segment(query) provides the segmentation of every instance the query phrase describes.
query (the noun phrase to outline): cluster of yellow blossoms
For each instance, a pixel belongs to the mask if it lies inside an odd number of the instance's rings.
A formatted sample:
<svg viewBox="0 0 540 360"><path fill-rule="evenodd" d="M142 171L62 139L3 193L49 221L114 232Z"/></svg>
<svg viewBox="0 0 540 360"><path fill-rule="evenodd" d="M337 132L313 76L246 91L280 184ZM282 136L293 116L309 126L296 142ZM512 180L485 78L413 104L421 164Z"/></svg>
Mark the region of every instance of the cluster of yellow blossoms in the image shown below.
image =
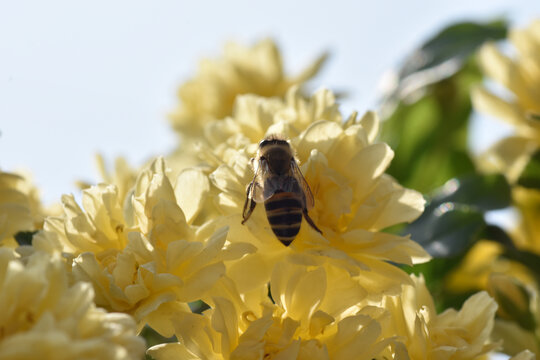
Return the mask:
<svg viewBox="0 0 540 360"><path fill-rule="evenodd" d="M540 190L520 186L519 179L534 153L540 150L540 20L536 20L528 28L510 30L509 39L513 47L514 53L509 55L504 53L491 43L484 46L479 53L480 64L486 76L505 91L497 95L488 87L478 87L473 94L473 103L478 110L503 120L511 124L515 131L513 135L503 138L490 148L481 158L480 165L487 171L496 171L504 173L512 185L513 202L520 215L518 227L513 231L512 238L515 247L540 255ZM469 255L470 259L454 281L458 283L473 272L483 280L480 287L496 289L504 289L515 308L522 308L533 325L526 329L511 320L501 311L501 318L495 325L494 337L504 340L504 350L512 355L521 349L528 348L540 357L540 316L539 289L533 275L521 265L507 260L496 259L502 250L500 245L481 242ZM518 287L528 293L529 301L523 301L523 296L516 296ZM519 280L526 288L514 283ZM501 279L504 279L504 285L500 287Z"/></svg>
<svg viewBox="0 0 540 360"><path fill-rule="evenodd" d="M2 307L0 318L0 359L120 359L124 360L140 358L144 350L144 341L136 335L136 326L132 318L126 314L110 313L96 307L94 303L94 290L90 284L81 282L71 283L63 261L57 257L51 257L38 251L23 257L10 248L0 248L0 303Z"/></svg>
<svg viewBox="0 0 540 360"><path fill-rule="evenodd" d="M531 24L529 28L512 30L509 35L509 39L518 52L518 56L513 59L499 50L495 44L487 44L480 52L479 57L483 70L488 77L504 87L510 94L503 99L484 87L478 88L473 95L474 106L479 110L506 121L515 127L516 134L501 140L487 152L485 162L498 170L504 170L511 181L515 181L527 163L530 155L540 148L540 94L538 90L540 85L540 19Z"/></svg>
<svg viewBox="0 0 540 360"><path fill-rule="evenodd" d="M322 89L307 98L300 86L320 68L321 59L295 79L284 76L279 52L270 40L248 49L231 45L223 61L205 61L198 76L180 88L181 105L171 119L186 141L169 159L158 158L141 171L133 171L122 161L117 162L115 175L104 172L104 182L83 190L80 205L71 194L63 196L61 214L46 214L35 206L33 192L22 186L17 175L0 173L0 191L11 196L1 198L0 228L3 244L0 250L0 304L4 310L0 316L0 359L31 359L38 352L42 358L79 359L141 359L145 348L137 334L146 324L165 337L176 336L177 342L152 346L147 355L159 359L480 359L500 345L490 339L497 304L484 291L470 297L461 309L438 314L422 277L409 276L397 264L412 265L430 260L428 254L412 239L383 231L388 227L415 220L423 212L424 200L420 193L404 188L385 172L394 154L387 145L376 141L379 124L376 114L342 116L332 93ZM308 213L323 234L304 223L290 247L283 246L273 234L261 205L257 207L245 225L241 224L247 184L254 178L250 159L254 156L260 140L273 133L289 138L302 172L313 193L315 205ZM13 250L13 236L19 231L37 231L30 244ZM188 303L202 299L210 308L202 314L192 313ZM186 168L182 151L195 163L191 145L197 148L199 166ZM522 352L515 359L533 359L532 353Z"/></svg>
<svg viewBox="0 0 540 360"><path fill-rule="evenodd" d="M0 172L0 246L11 247L13 248L17 246L14 235L20 232L32 232L38 229L42 228L45 211L40 202L37 190L26 177L20 174Z"/></svg>

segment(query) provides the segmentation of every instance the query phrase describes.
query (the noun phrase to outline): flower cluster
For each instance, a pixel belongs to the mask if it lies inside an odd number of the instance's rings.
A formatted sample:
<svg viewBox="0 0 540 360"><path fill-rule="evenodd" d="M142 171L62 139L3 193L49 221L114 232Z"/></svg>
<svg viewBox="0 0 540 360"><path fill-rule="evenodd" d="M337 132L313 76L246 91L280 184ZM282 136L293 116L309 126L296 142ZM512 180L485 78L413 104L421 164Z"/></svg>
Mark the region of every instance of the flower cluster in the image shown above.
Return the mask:
<svg viewBox="0 0 540 360"><path fill-rule="evenodd" d="M540 354L540 344L538 340L540 336L540 299L537 288L530 286L525 286L518 280L514 277L500 273L496 273L491 275L488 288L490 292L500 305L498 312L499 317L496 321L493 333L494 338L503 340L504 351L509 354L516 354L523 349L528 349L537 355Z"/></svg>
<svg viewBox="0 0 540 360"><path fill-rule="evenodd" d="M232 117L208 125L210 148L202 153L216 169L209 175L218 191L217 207L222 215L215 220L218 224L230 226L231 239L247 239L258 248L258 253L243 259L247 266L257 265L261 283L267 283L276 260L286 257L293 262L317 265L327 262L346 270L372 295L400 292L401 284L409 281L408 276L396 266L390 265L388 261L409 265L425 261L430 258L419 245L408 238L380 231L390 226L415 219L423 211L424 199L418 192L403 188L384 172L394 154L386 144L374 142L378 127L378 120L373 112L359 118L353 113L344 123L332 93L326 90L320 90L307 100L302 97L295 88L291 88L284 101L253 96L240 97ZM302 174L311 188L315 205L308 213L323 234L316 231L306 223L289 248L284 248L272 232L262 205L257 207L247 222L242 226L242 211L246 196L245 186L254 178L250 160L257 149L259 140L276 133L288 138L296 153Z"/></svg>
<svg viewBox="0 0 540 360"><path fill-rule="evenodd" d="M281 262L274 270L271 279L271 294L276 303L270 302L266 294L261 293L259 298L260 302L253 307L239 299L236 301L221 297L214 298L215 307L204 315L186 314L174 318L176 334L181 343L159 345L149 350L149 354L157 359L180 358L207 359L268 359L272 358L303 359L371 359L394 340L382 337L382 330L376 318L380 309L373 307L364 309L355 313L346 311L364 298L364 291L342 271L329 269L324 267L308 267ZM344 291L343 297L331 296L337 291Z"/></svg>
<svg viewBox="0 0 540 360"><path fill-rule="evenodd" d="M390 262L408 264L425 261L430 257L410 239L382 231L387 227L415 219L423 210L424 199L417 192L403 188L384 172L393 155L388 145L375 142L379 122L373 112L359 118L355 113L344 120L331 92L322 89L306 100L293 86L283 100L252 95L238 97L232 116L207 123L205 130L205 142L200 145L200 155L213 171L209 175L215 196L210 223L217 227L227 225L232 243L241 239L255 245L257 251L228 264L227 273L204 300L212 307L203 314L177 313L171 320L178 343L158 345L148 351L155 359L251 359L290 358L307 359L438 358L467 359L480 358L497 346L489 341L496 305L485 292L472 297L459 312L451 310L437 316L431 297L420 279L411 278ZM262 206L256 207L250 218L242 226L242 213L246 196L246 187L253 178L252 160L260 140L277 133L289 140L306 181L312 189L315 206L308 212L323 234L304 223L290 247L284 247L273 234Z"/></svg>
<svg viewBox="0 0 540 360"><path fill-rule="evenodd" d="M528 28L510 30L509 39L516 53L507 56L492 43L485 45L479 53L479 59L483 72L488 78L504 88L505 93L497 95L486 87L478 87L473 93L472 99L476 108L482 112L487 113L510 123L515 131L514 135L501 139L480 158L480 166L487 171L498 171L504 173L512 185L512 197L513 203L520 214L519 224L512 234L512 246L518 249L528 251L536 256L540 254L540 234L538 223L540 216L540 193L536 187L521 186L520 178L531 158L540 148L540 94L538 90L540 86L540 21L536 20ZM540 314L537 303L538 283L533 273L521 264L505 259L497 258L503 251L502 245L483 242L475 247L464 267L453 278L454 284L467 284L473 287L489 288L501 305L499 312L500 317L495 324L494 336L504 340L504 351L510 354L516 354L525 347L539 355L540 328L539 324ZM472 272L482 279L481 283L473 284L463 280L471 277ZM523 301L530 293L531 301ZM527 286L516 285L523 283Z"/></svg>
<svg viewBox="0 0 540 360"><path fill-rule="evenodd" d="M514 59L501 53L494 44L487 44L480 53L480 61L486 75L506 88L510 93L510 99L498 97L485 88L478 88L473 95L474 104L479 110L493 115L509 122L515 128L515 134L499 141L484 155L482 165L489 170L503 171L512 183L516 183L530 159L532 154L540 149L540 95L538 91L540 84L540 20L536 20L527 29L515 29L510 32L509 38L518 52ZM540 216L538 209L540 202L540 193L535 189L527 189L516 185L513 190L514 201L522 214L522 222L516 232L516 241L518 246L540 254L540 233L536 224Z"/></svg>
<svg viewBox="0 0 540 360"><path fill-rule="evenodd" d="M343 271L321 267L310 267L281 263L275 269L271 279L271 294L275 303L270 302L261 295L261 303L253 308L241 301L236 302L225 298L214 298L215 307L203 315L181 314L173 319L177 338L182 342L155 346L149 350L149 354L156 359L304 359L385 359L389 358L410 359L478 359L498 346L489 341L497 305L485 292L479 293L467 300L460 311L448 310L441 314L437 314L431 297L421 278L412 277L412 285L404 285L401 296L388 296L378 304L363 303L363 290ZM334 296L337 291L341 296Z"/></svg>
<svg viewBox="0 0 540 360"><path fill-rule="evenodd" d="M515 29L510 32L509 38L514 46L518 51L518 55L513 59L499 51L495 44L487 44L480 52L479 56L481 65L486 75L504 87L511 93L508 99L499 97L483 87L477 89L473 94L473 101L476 108L508 122L516 128L516 134L500 141L485 155L485 162L499 170L503 170L511 180L515 181L527 163L530 155L540 147L540 124L538 120L540 116L540 95L537 90L540 85L540 19L531 24L529 28L520 30Z"/></svg>
<svg viewBox="0 0 540 360"><path fill-rule="evenodd" d="M407 350L410 359L473 359L478 358L496 348L498 344L488 341L494 325L494 316L498 306L493 299L485 292L478 293L470 297L463 305L461 310L448 309L441 314L437 314L432 298L424 283L423 278L413 277L414 285L404 285L402 294L398 297L387 297L384 306L392 315L389 319L390 325L384 328L392 334L402 337L404 346Z"/></svg>
<svg viewBox="0 0 540 360"><path fill-rule="evenodd" d="M96 308L93 302L94 292L89 283L70 284L69 276L61 260L41 252L36 252L23 259L13 250L6 248L0 248L0 302L3 306L0 322L0 359L34 359L38 356L43 359L115 359L119 360L140 359L144 352L144 341L136 335L136 325L132 318L124 314L112 313Z"/></svg>
<svg viewBox="0 0 540 360"><path fill-rule="evenodd" d="M198 300L225 273L224 261L234 259L251 250L251 245L240 242L232 246L226 246L227 229L196 229L189 224L193 212L197 211L192 202L184 207L189 211L185 214L177 201L176 193L188 186L192 179L182 175L177 179L175 188L168 177L163 159L159 158L149 167L140 173L123 207L119 202L120 196L116 186L109 184L99 184L83 191L82 201L83 209L78 205L72 196L63 196L64 213L62 217L48 218L45 225L45 230L36 236L34 242L37 248L64 254L72 264L73 277L77 280L91 282L96 292L96 304L109 310L132 314L141 329L146 323L151 323L158 330L169 327L161 325L162 317L171 305L182 311L190 311L186 303Z"/></svg>
<svg viewBox="0 0 540 360"><path fill-rule="evenodd" d="M43 222L45 215L54 215L57 211L54 206L49 209L45 209L40 201L36 187L30 182L28 178L21 174L4 172L0 171L0 245L15 248L17 244L14 237L17 233L24 232L33 232L43 228Z"/></svg>
<svg viewBox="0 0 540 360"><path fill-rule="evenodd" d="M388 145L378 141L379 121L375 112L343 116L333 92L323 89L309 96L301 86L319 71L324 56L297 77L286 76L277 46L269 39L249 48L229 44L223 59L203 61L198 75L179 88L180 106L170 117L174 127L183 137L181 146L165 160L160 156L141 169L131 169L123 159L117 160L114 172L106 172L102 158L98 158L104 182L94 185L84 184L80 202L72 194L61 197L62 212L45 216L29 187L23 186L23 178L0 172L0 193L9 195L0 199L0 302L6 310L0 317L0 358L32 358L38 350L44 357L65 359L86 358L138 359L142 356L144 344L137 335L147 325L164 337L176 336L176 342L153 345L146 354L156 359L482 359L500 344L490 339L497 305L485 291L472 295L459 310L449 309L439 314L422 277L411 276L402 268L431 260L425 250L408 235L394 232L395 226L415 220L424 211L424 198L419 192L405 188L386 173L394 154ZM250 184L264 193L275 191L299 213L300 229L288 247L278 240L265 207L270 197L252 199ZM271 138L287 144L295 154L287 154L284 174L277 174L257 158L261 140ZM31 245L17 246L12 237L22 231L34 232ZM209 307L204 311L192 312L189 304L199 300ZM514 359L531 360L534 354L522 351ZM273 175L283 188L270 189ZM287 213L283 227L293 221ZM247 218L246 205L254 210ZM289 192L282 184L293 184Z"/></svg>
<svg viewBox="0 0 540 360"><path fill-rule="evenodd" d="M237 96L243 94L255 94L267 97L281 97L294 84L300 85L316 75L325 60L326 56L322 56L297 76L286 76L281 55L275 43L270 38L257 43L250 48L236 43L230 43L225 47L223 57L219 59L206 59L201 62L196 76L183 84L178 90L179 106L170 116L171 123L175 129L181 133L189 136L200 135L206 122L216 119L221 119L231 114Z"/></svg>
<svg viewBox="0 0 540 360"><path fill-rule="evenodd" d="M299 74L295 76L290 76L285 73L282 57L277 46L273 40L265 39L249 47L236 43L228 43L225 47L223 57L215 59L205 59L201 61L196 76L182 84L178 91L179 104L169 117L172 126L181 138L180 146L169 157L170 162L173 169L199 164L198 159L194 154L196 143L202 140L205 127L208 123L217 119L222 119L231 115L238 96L245 94L254 94L266 97L283 97L289 88L294 85L301 86L317 74L326 60L327 55L323 54Z"/></svg>

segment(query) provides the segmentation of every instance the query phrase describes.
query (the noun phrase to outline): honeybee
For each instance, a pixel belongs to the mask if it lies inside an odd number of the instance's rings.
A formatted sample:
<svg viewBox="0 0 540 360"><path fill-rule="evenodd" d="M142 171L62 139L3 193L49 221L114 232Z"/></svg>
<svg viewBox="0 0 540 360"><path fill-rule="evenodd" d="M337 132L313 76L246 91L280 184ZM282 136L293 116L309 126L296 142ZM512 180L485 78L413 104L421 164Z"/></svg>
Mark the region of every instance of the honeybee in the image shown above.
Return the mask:
<svg viewBox="0 0 540 360"><path fill-rule="evenodd" d="M277 136L270 136L260 142L256 157L252 159L255 173L254 178L247 188L246 199L243 210L243 225L249 218L257 203L264 203L268 221L275 236L286 246L290 245L299 232L303 216L313 229L322 234L321 230L317 227L308 214L308 210L314 206L314 199L311 191L299 168L294 156L293 150L287 140Z"/></svg>

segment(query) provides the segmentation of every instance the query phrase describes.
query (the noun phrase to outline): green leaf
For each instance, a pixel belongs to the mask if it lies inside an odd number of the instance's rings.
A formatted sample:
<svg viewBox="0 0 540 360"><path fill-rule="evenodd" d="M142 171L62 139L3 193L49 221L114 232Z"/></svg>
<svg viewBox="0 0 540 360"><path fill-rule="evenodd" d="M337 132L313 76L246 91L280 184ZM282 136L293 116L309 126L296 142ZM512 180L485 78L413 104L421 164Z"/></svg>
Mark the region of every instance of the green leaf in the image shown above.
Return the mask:
<svg viewBox="0 0 540 360"><path fill-rule="evenodd" d="M438 258L442 257L447 258L462 254L481 236L488 235L493 238L498 237L501 241L508 240L504 238L505 233L497 227L485 224L484 212L497 209L508 207L511 201L510 187L503 175L484 175L472 174L459 178L451 179L443 186L434 192L432 199L428 204L423 214L415 221L405 228L404 233L411 234L412 239L418 242L434 257Z"/></svg>
<svg viewBox="0 0 540 360"><path fill-rule="evenodd" d="M501 273L494 273L490 276L488 286L491 297L492 295L499 306L499 314L504 318L510 319L518 324L519 326L528 331L534 331L536 328L536 323L534 315L531 311L531 296L525 286L515 278Z"/></svg>
<svg viewBox="0 0 540 360"><path fill-rule="evenodd" d="M540 255L535 253L515 248L506 248L502 256L509 259L516 261L520 263L529 269L532 275L534 276L537 283L540 287Z"/></svg>
<svg viewBox="0 0 540 360"><path fill-rule="evenodd" d="M540 189L540 151L536 151L532 156L524 170L521 174L517 182L520 185L524 187L531 188Z"/></svg>
<svg viewBox="0 0 540 360"><path fill-rule="evenodd" d="M411 55L406 59L400 73L400 78L403 78L416 72L437 66L449 60L457 58L463 59L468 56L487 40L496 40L505 38L507 33L507 25L505 21L498 20L486 24L471 22L463 22L453 24L445 28L427 41Z"/></svg>
<svg viewBox="0 0 540 360"><path fill-rule="evenodd" d="M393 176L403 185L425 193L431 191L445 183L450 178L473 172L475 168L467 149L468 122L472 109L470 94L471 87L481 81L481 76L476 64L470 62L455 75L426 89L424 96L414 103L401 102L392 115L383 122L381 138L395 150L395 156L388 171Z"/></svg>
<svg viewBox="0 0 540 360"><path fill-rule="evenodd" d="M469 154L467 141L469 120L472 110L470 95L471 88L482 80L482 75L471 55L487 40L497 40L505 37L508 25L503 21L497 21L486 24L467 22L450 25L427 41L407 58L396 76L396 86L382 99L381 114L384 120L380 137L394 149L396 155L388 171L393 176L403 185L425 193L437 188L450 178L474 172L475 168Z"/></svg>
<svg viewBox="0 0 540 360"><path fill-rule="evenodd" d="M469 122L472 112L470 96L471 89L482 81L483 77L473 56L480 46L488 40L498 40L506 37L507 25L504 20L484 24L465 22L451 25L433 36L409 56L396 74L397 84L383 97L381 112L383 120L380 138L394 149L395 155L388 172L404 186L433 195L421 217L403 230L435 257L432 261L413 267L412 271L424 273L427 285L435 296L439 310L451 306L460 306L470 293L453 293L445 286L444 277L458 267L466 252L481 238L488 238L503 243L508 240L508 235L500 228L487 224L484 219L484 212L509 206L511 198L510 188L502 175L482 176L474 175L476 170L468 148Z"/></svg>
<svg viewBox="0 0 540 360"><path fill-rule="evenodd" d="M498 40L506 38L507 30L507 24L503 19L487 23L463 22L453 24L445 28L429 39L404 60L402 67L398 72L398 84L387 98L395 100L401 100L409 97L419 90L430 84L438 82L455 74L461 67L468 57L472 54L485 42L489 40Z"/></svg>
<svg viewBox="0 0 540 360"><path fill-rule="evenodd" d="M500 209L510 206L511 202L511 189L505 177L500 174L485 175L471 174L462 177L449 180L444 186L437 190L429 206L437 206L445 202L455 202L468 205L473 206L482 211L486 211Z"/></svg>
<svg viewBox="0 0 540 360"><path fill-rule="evenodd" d="M432 211L423 214L420 218L405 229L405 233L409 233L413 239L423 246L426 251L435 258L446 258L455 256L464 252L475 242L477 237L486 225L482 213L475 209L469 206L457 203L446 202L439 205Z"/></svg>
<svg viewBox="0 0 540 360"><path fill-rule="evenodd" d="M488 224L483 231L481 235L481 238L502 244L504 246L511 249L515 248L512 238L507 234L505 230L495 225Z"/></svg>

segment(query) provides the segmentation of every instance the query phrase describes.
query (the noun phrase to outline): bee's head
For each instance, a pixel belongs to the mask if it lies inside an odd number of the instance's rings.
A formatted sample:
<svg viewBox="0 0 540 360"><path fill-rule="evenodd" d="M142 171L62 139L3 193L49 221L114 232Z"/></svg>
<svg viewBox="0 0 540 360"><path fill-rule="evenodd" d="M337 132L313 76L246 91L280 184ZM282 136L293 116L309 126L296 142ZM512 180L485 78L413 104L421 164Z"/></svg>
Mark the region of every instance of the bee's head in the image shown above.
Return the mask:
<svg viewBox="0 0 540 360"><path fill-rule="evenodd" d="M290 164L294 157L291 147L287 141L282 138L272 136L261 141L259 145L259 160L262 162L266 162L270 172L277 175L283 175L288 173L290 169Z"/></svg>

